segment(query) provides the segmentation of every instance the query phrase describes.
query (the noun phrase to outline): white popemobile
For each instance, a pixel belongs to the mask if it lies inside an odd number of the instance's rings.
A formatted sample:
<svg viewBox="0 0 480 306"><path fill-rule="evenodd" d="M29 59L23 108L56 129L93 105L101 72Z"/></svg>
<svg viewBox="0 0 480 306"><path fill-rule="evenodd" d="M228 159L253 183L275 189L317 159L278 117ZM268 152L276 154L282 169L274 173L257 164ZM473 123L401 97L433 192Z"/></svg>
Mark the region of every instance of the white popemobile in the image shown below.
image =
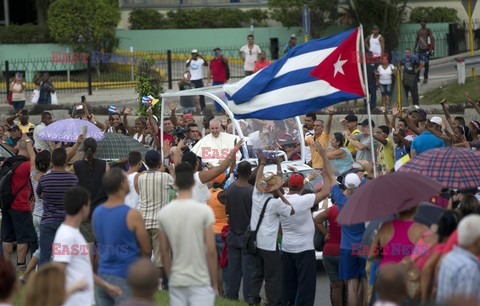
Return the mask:
<svg viewBox="0 0 480 306"><path fill-rule="evenodd" d="M167 102L171 99L178 99L183 96L204 96L213 100L224 110L226 115L230 118L233 125L233 133L247 140L244 144L243 155L243 160L247 160L255 168L259 162L254 156L250 156L253 151L247 147L248 139L247 135L244 135L241 124L248 126L253 126L251 119L243 120L234 119L234 115L227 106L228 102L222 85L218 86L214 86L174 92L169 92L161 94L161 119L160 126L163 127L164 111ZM300 143L300 159L296 160L282 162L282 171L285 178L294 171L300 172L306 177L314 170L305 163L305 145L303 129L300 119L297 115L294 119L295 130L297 131L296 137ZM313 190L323 181L320 175L314 180L309 183L309 189ZM265 167L265 172L276 172L276 165L272 164ZM268 152L282 156L286 159L286 153L282 151L270 151ZM317 261L322 259L322 252L316 252ZM322 207L313 214L316 215L322 211ZM163 139L163 129L161 129L161 139ZM328 200L328 207L331 206L330 200Z"/></svg>

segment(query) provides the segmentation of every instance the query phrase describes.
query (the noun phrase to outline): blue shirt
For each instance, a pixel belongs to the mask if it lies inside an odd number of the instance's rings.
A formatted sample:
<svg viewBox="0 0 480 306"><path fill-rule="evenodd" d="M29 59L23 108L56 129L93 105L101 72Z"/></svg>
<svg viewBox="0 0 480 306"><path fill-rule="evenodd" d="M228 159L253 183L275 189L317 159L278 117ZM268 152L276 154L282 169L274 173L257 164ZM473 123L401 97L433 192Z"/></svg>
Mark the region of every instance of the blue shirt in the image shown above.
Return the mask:
<svg viewBox="0 0 480 306"><path fill-rule="evenodd" d="M480 286L480 263L476 256L462 248L458 246L454 246L453 250L446 255L442 261L439 271L438 283L438 287L436 295L436 302L440 304L455 296L473 297L480 301L480 292L478 289Z"/></svg>
<svg viewBox="0 0 480 306"><path fill-rule="evenodd" d="M341 225L341 240L340 249L352 250L352 244L360 244L362 241L363 235L365 231L365 223L349 225ZM331 195L338 207L339 213L340 213L346 203L348 198L344 195L342 190L340 189L339 185L335 184L331 190Z"/></svg>
<svg viewBox="0 0 480 306"><path fill-rule="evenodd" d="M416 137L414 139L412 143L411 150L415 150L417 154L417 155L421 154L426 151L431 149L445 147L445 142L441 139L434 135L429 131L424 131L423 133Z"/></svg>

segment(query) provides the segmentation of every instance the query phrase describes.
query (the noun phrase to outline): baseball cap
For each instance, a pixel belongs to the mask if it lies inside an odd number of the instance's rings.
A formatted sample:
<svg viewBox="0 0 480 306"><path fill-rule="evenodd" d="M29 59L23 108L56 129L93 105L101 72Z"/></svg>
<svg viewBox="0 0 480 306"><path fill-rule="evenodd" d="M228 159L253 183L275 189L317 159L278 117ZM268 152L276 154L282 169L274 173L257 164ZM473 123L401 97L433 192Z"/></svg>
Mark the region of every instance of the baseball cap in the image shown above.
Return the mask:
<svg viewBox="0 0 480 306"><path fill-rule="evenodd" d="M296 38L296 34L293 34L289 37L292 38Z"/></svg>
<svg viewBox="0 0 480 306"><path fill-rule="evenodd" d="M288 183L289 188L290 188L298 190L303 188L304 184L304 177L302 174L298 173L292 173L289 178Z"/></svg>
<svg viewBox="0 0 480 306"><path fill-rule="evenodd" d="M431 118L430 121L430 122L434 123L438 125L442 125L443 121L441 117L435 116Z"/></svg>
<svg viewBox="0 0 480 306"><path fill-rule="evenodd" d="M366 126L369 125L369 121L368 119L364 119L366 120L362 121L360 125L362 126ZM372 122L372 127L375 127L375 123L372 119L371 124Z"/></svg>
<svg viewBox="0 0 480 306"><path fill-rule="evenodd" d="M344 181L344 186L349 189L354 189L358 187L360 185L361 181L358 175L353 173L347 174Z"/></svg>
<svg viewBox="0 0 480 306"><path fill-rule="evenodd" d="M358 119L356 115L352 114L348 114L345 118L346 121L349 122L358 122Z"/></svg>
<svg viewBox="0 0 480 306"><path fill-rule="evenodd" d="M194 49L190 52L193 54L194 54L198 53L198 49Z"/></svg>
<svg viewBox="0 0 480 306"><path fill-rule="evenodd" d="M184 113L183 118L193 119L193 115L189 113L185 114Z"/></svg>
<svg viewBox="0 0 480 306"><path fill-rule="evenodd" d="M150 150L145 153L145 162L150 163L159 163L161 158L160 154L158 151L154 150Z"/></svg>
<svg viewBox="0 0 480 306"><path fill-rule="evenodd" d="M412 109L412 113L415 112L419 113L423 118L426 118L427 116L426 111L423 109L419 107L416 107L413 111Z"/></svg>

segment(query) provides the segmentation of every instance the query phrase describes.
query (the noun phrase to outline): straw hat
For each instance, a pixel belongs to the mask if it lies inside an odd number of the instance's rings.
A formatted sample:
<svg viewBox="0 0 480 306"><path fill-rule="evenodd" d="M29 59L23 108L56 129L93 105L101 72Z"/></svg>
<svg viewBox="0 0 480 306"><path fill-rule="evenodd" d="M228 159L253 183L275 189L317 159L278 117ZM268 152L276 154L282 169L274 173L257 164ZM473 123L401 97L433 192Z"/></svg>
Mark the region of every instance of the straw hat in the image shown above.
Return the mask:
<svg viewBox="0 0 480 306"><path fill-rule="evenodd" d="M256 184L257 189L262 192L272 192L282 187L283 183L283 177L281 176L276 175L272 172L268 172L263 175L262 179L258 182Z"/></svg>

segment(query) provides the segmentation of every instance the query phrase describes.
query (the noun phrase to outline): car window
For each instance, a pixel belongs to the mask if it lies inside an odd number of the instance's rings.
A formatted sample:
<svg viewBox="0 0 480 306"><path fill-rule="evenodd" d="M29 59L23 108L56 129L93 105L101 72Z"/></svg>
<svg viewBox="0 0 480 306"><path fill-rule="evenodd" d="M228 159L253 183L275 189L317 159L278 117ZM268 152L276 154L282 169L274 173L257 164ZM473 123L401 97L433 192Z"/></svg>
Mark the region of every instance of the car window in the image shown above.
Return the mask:
<svg viewBox="0 0 480 306"><path fill-rule="evenodd" d="M0 144L0 157L7 158L12 156L13 154L2 146Z"/></svg>

